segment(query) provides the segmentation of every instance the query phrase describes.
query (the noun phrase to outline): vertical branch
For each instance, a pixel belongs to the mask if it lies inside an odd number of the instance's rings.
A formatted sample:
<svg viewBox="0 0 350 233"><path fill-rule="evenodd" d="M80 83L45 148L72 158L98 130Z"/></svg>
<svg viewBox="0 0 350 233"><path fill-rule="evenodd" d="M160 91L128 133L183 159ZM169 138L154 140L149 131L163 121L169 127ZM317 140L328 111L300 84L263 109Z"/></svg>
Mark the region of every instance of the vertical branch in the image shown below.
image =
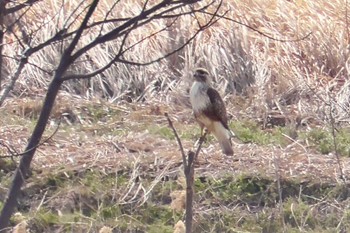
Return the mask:
<svg viewBox="0 0 350 233"><path fill-rule="evenodd" d="M284 216L283 203L283 199L281 183L280 168L279 164L280 158L279 154L277 158L276 157L275 153L273 156L275 172L277 184L277 188L279 199L279 206L281 219L283 227L284 232L285 230L286 225L285 223Z"/></svg>
<svg viewBox="0 0 350 233"><path fill-rule="evenodd" d="M186 159L186 157L181 141L175 128L172 123L172 122L167 113L165 113L165 117L167 118L169 125L170 128L172 129L176 139L179 145L183 160L184 172L186 179L186 217L185 219L186 233L192 233L193 219L193 206L194 184L194 164L197 160L200 151L207 134L206 130L204 134L204 135L200 137L198 145L196 152L190 151L188 153L188 159Z"/></svg>
<svg viewBox="0 0 350 233"><path fill-rule="evenodd" d="M185 218L186 233L192 233L193 221L193 206L194 184L194 178L195 174L194 169L194 164L197 160L200 151L203 143L205 140L207 133L207 131L205 131L204 135L200 137L198 146L196 152L190 151L188 152L187 169L185 170L186 184L186 220Z"/></svg>
<svg viewBox="0 0 350 233"><path fill-rule="evenodd" d="M187 161L185 153L183 148L182 143L177 133L176 129L175 129L171 120L168 114L169 113L166 113L164 114L168 121L169 127L173 130L174 134L179 146L181 152L183 163L185 175L186 175L187 167Z"/></svg>
<svg viewBox="0 0 350 233"><path fill-rule="evenodd" d="M194 185L194 160L196 156L194 152L189 150L188 154L187 169L185 170L186 184L186 217L185 219L186 233L190 233L192 232L193 220L193 205Z"/></svg>
<svg viewBox="0 0 350 233"><path fill-rule="evenodd" d="M346 184L346 180L344 174L342 165L339 153L337 138L335 120L333 113L334 108L335 109L334 105L337 105L337 102L336 101L329 91L325 92L328 98L327 100L325 99L317 93L314 89L307 85L310 91L311 90L312 91L314 95L316 95L318 99L322 101L325 105L329 107L329 113L325 112L326 115L330 117L327 123L330 124L331 134L332 134L333 146L335 157L337 163L340 176L340 177L344 184ZM339 104L338 105L342 108Z"/></svg>
<svg viewBox="0 0 350 233"><path fill-rule="evenodd" d="M1 2L0 0L0 89L1 91L1 86L3 79L3 71L2 73L3 67L3 53L2 55L3 47L3 42L5 27L4 23L5 11L5 6L7 2L7 1L2 0Z"/></svg>
<svg viewBox="0 0 350 233"><path fill-rule="evenodd" d="M97 6L99 2L99 0L94 0L91 4L89 9L84 18L74 37L72 41L68 47L65 51L63 55L63 57L68 58L70 58L66 60L62 58L60 66L64 67L70 64L76 60L74 59L72 59L72 53L80 39L82 35L84 30L85 30L89 20L91 17Z"/></svg>
<svg viewBox="0 0 350 233"><path fill-rule="evenodd" d="M23 69L27 63L27 57L22 56L22 57L19 62L18 66L15 73L11 76L9 82L0 92L0 106L2 106L6 98L15 85L15 84L19 77L22 72ZM0 80L1 78L1 72L0 74ZM1 54L0 52L0 57L2 57ZM0 58L1 60L3 59L1 58ZM0 69L1 71L1 67Z"/></svg>
<svg viewBox="0 0 350 233"><path fill-rule="evenodd" d="M350 43L350 36L349 27L348 12L348 0L346 0L345 3L345 17L346 23L345 27L346 25L347 42Z"/></svg>
<svg viewBox="0 0 350 233"><path fill-rule="evenodd" d="M337 137L336 132L335 120L333 114L333 104L332 100L333 100L330 95L330 93L328 93L329 101L329 113L330 121L331 131L333 142L334 153L336 158L337 163L340 176L341 180L345 183L344 184L346 183L344 174L339 153Z"/></svg>

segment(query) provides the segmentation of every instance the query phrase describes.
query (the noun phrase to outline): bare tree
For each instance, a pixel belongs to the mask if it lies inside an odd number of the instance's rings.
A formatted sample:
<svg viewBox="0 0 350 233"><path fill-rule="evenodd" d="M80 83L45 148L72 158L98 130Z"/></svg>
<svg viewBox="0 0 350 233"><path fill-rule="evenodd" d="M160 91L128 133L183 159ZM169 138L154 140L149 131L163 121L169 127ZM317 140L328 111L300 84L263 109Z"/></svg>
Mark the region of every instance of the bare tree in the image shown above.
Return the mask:
<svg viewBox="0 0 350 233"><path fill-rule="evenodd" d="M185 221L186 233L191 233L193 225L193 207L194 183L195 173L194 166L197 161L198 156L200 152L202 145L204 142L207 134L207 130L199 139L198 144L196 152L188 151L187 158L180 138L168 114L166 112L165 117L167 118L169 126L172 129L179 146L182 157L185 177L186 179L186 214Z"/></svg>
<svg viewBox="0 0 350 233"><path fill-rule="evenodd" d="M31 46L26 49L23 57L19 61L17 70L13 75L12 86L19 76L24 66L27 65L28 57L47 46L59 41L65 41L63 52L58 65L54 72L45 97L40 115L15 173L12 184L7 195L0 217L0 231L4 232L9 223L9 220L17 204L18 195L30 167L31 162L44 132L57 95L62 85L66 81L71 80L88 79L104 72L114 64L119 63L141 66L152 64L170 56L178 52L187 45L201 32L215 23L221 17L219 11L223 2L214 0L204 2L197 0L188 1L180 0L167 0L151 1L145 0L141 11L133 17L121 19L120 18L108 19L109 11L103 20L99 21L92 21L93 15L98 9L99 4L99 0L94 0L87 6L83 8L83 0L75 10L79 13L81 20L78 27L74 29L73 23L67 24L44 42L40 43L35 46ZM163 32L172 27L177 20L183 16L193 16L193 22L197 23L196 29L184 40L176 47L157 57L152 57L146 61L139 61L136 59L127 59L125 55L138 45ZM72 66L88 52L95 47L113 40L119 47L118 52L112 55L110 61L94 70L93 72L81 74L68 72ZM151 22L160 19L166 19L169 23L159 30L150 33L136 42L130 43L128 38L132 32L145 26ZM81 40L86 31L99 28L100 33L88 43L82 43ZM111 30L106 32L103 28L106 24L116 22L118 24ZM203 14L206 12L211 14L206 16L204 21L197 18L197 14ZM3 92L0 99L0 105L7 94ZM26 5L38 2L34 0L28 0ZM115 4L120 4L124 1L115 1ZM8 94L13 86L6 90ZM26 7L21 4L17 7ZM78 20L76 17L71 22Z"/></svg>
<svg viewBox="0 0 350 233"><path fill-rule="evenodd" d="M20 3L14 2L14 5L8 6L10 1L4 0L0 0L0 68L0 106L2 106L6 98L10 92L14 87L16 82L20 76L23 70L28 63L28 58L35 53L53 43L63 39L62 30L58 31L52 38L48 38L45 42L34 45L30 44L30 37L28 32L23 28L23 24L21 20L31 7L40 0L29 0ZM11 58L16 60L17 64L16 69L10 76L6 86L2 87L5 79L3 69L4 58L8 56L3 52L3 48L5 44L4 39L5 34L13 35L16 40L16 42L20 45L21 49L19 58ZM15 27L19 27L20 35L17 34L14 30Z"/></svg>

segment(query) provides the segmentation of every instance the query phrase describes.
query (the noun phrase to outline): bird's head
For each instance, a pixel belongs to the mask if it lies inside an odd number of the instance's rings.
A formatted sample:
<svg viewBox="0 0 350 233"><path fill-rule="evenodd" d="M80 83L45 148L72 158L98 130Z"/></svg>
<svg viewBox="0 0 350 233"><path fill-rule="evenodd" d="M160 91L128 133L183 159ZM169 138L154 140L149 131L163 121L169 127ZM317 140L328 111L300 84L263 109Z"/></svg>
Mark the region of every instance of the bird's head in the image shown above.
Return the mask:
<svg viewBox="0 0 350 233"><path fill-rule="evenodd" d="M201 82L208 83L209 81L209 73L206 69L202 68L197 68L194 73L194 79L199 82Z"/></svg>

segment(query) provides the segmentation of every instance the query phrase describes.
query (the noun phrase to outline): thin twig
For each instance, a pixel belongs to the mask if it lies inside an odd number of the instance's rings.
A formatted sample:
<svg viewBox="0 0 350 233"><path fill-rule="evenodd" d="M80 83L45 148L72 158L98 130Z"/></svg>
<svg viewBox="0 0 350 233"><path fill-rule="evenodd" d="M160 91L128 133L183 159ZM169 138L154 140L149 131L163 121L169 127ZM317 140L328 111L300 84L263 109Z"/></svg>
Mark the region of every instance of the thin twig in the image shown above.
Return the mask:
<svg viewBox="0 0 350 233"><path fill-rule="evenodd" d="M9 154L14 155L12 156L16 156L17 152L11 145L8 145L0 140L0 146L2 146L6 148ZM0 158L2 157L1 155Z"/></svg>
<svg viewBox="0 0 350 233"><path fill-rule="evenodd" d="M311 88L306 82L306 85L313 94L324 104L329 107L329 111L328 116L329 114L329 119L328 123L330 124L331 134L332 134L333 146L335 157L340 175L340 179L346 184L346 179L343 170L341 159L339 153L338 143L337 138L337 129L335 125L336 124L335 119L333 114L333 110L335 106L339 107L342 109L348 111L333 98L328 90L327 94L328 100L325 100L321 95L316 92L314 88Z"/></svg>
<svg viewBox="0 0 350 233"><path fill-rule="evenodd" d="M346 32L347 36L347 40L349 44L350 41L350 39L349 36L350 38L349 27L348 12L348 0L346 0L345 3L345 15L346 27L345 27L347 34Z"/></svg>
<svg viewBox="0 0 350 233"><path fill-rule="evenodd" d="M176 129L175 129L171 120L168 114L169 113L166 113L164 114L168 121L169 127L172 129L179 146L181 153L183 161L184 168L186 171L187 167L186 156L184 150L181 140L178 135Z"/></svg>
<svg viewBox="0 0 350 233"><path fill-rule="evenodd" d="M147 66L151 64L159 62L172 55L178 52L191 43L198 35L198 34L211 26L217 22L222 16L218 15L215 15L219 18L217 19L213 19L215 18L210 19L206 24L202 26L190 37L186 40L186 42L181 45L177 48L166 54L147 62L138 62L121 59L118 59L117 62L118 62L131 65L142 66Z"/></svg>
<svg viewBox="0 0 350 233"><path fill-rule="evenodd" d="M0 158L9 158L22 156L31 151L39 147L53 138L53 136L57 133L59 128L62 121L62 116L61 116L57 125L57 126L52 134L48 137L36 145L36 146L29 149L23 152L19 153L13 153L15 152L11 151L15 149L10 150L10 147L4 143L3 144L0 140L0 145L4 146L8 150L10 154L5 155L1 155Z"/></svg>
<svg viewBox="0 0 350 233"><path fill-rule="evenodd" d="M281 182L280 170L279 161L280 159L279 154L277 159L275 154L273 155L273 159L274 165L276 178L277 184L277 188L279 199L279 208L281 216L283 216L284 216L283 201L282 189ZM285 230L286 225L283 217L282 218L283 231L284 230Z"/></svg>
<svg viewBox="0 0 350 233"><path fill-rule="evenodd" d="M282 42L296 42L304 40L308 38L312 33L312 32L307 33L305 36L299 38L293 39L284 39L276 38L265 33L247 24L243 23L239 21L228 17L222 16L222 19L228 20L248 28L253 31L256 32L261 35L272 40ZM213 13L207 12L202 12L202 13L210 15L213 15Z"/></svg>
<svg viewBox="0 0 350 233"><path fill-rule="evenodd" d="M336 132L335 120L333 114L333 107L330 94L328 92L330 106L329 111L330 122L332 138L333 140L333 146L338 168L340 175L340 179L346 184L345 176L344 175L341 160L339 154L338 144Z"/></svg>
<svg viewBox="0 0 350 233"><path fill-rule="evenodd" d="M116 6L120 1L120 0L116 1L115 1L110 8L105 15L103 20L102 21L103 23L101 25L100 30L98 34L98 37L102 35L103 30L103 26L105 25L104 21L105 23L108 19L109 15L111 15L112 11L114 10Z"/></svg>

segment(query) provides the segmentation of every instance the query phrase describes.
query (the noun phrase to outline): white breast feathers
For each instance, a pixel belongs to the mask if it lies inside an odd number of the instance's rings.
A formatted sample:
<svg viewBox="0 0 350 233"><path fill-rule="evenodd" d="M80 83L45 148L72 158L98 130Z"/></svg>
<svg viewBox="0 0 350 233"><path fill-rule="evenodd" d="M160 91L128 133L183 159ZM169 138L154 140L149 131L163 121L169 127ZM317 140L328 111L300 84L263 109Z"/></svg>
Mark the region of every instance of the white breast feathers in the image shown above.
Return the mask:
<svg viewBox="0 0 350 233"><path fill-rule="evenodd" d="M211 103L209 98L207 94L208 85L202 82L195 81L192 86L190 92L190 101L194 112L198 112L203 110L207 108Z"/></svg>

